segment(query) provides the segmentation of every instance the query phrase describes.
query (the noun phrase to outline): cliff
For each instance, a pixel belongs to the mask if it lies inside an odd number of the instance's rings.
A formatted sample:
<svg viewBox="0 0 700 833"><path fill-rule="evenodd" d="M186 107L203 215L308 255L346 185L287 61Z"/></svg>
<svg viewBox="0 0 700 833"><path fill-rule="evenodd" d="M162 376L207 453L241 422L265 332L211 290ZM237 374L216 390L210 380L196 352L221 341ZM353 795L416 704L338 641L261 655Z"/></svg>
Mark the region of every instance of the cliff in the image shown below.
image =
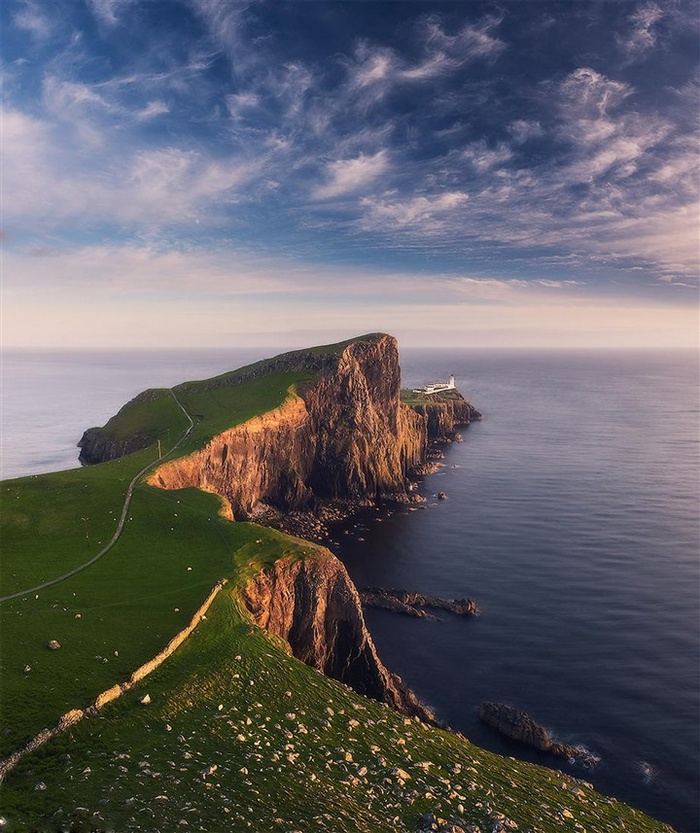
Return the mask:
<svg viewBox="0 0 700 833"><path fill-rule="evenodd" d="M411 408L425 419L427 433L430 441L438 441L452 439L455 435L455 426L464 425L482 417L475 408L463 398L458 392L455 396L450 397L437 395L432 402L411 404Z"/></svg>
<svg viewBox="0 0 700 833"><path fill-rule="evenodd" d="M161 389L150 389L140 393L129 402L102 428L94 427L86 430L77 445L80 449L79 459L82 464L95 464L109 460L116 459L146 448L158 438L157 418L162 409L164 400L170 404L171 397L168 392Z"/></svg>
<svg viewBox="0 0 700 833"><path fill-rule="evenodd" d="M149 478L149 483L169 490L193 485L225 497L234 518L249 518L261 504L283 511L308 508L320 501L346 501L357 504L409 499L408 475L426 460L429 441L450 437L456 424L466 423L479 415L459 394L448 402L433 402L415 407L401 402L399 357L395 338L381 333L348 343L336 352L324 355L322 362L316 354L290 353L247 373L262 373L267 367L300 368L306 354L317 378L300 386L280 407L222 432L193 454L161 465ZM240 375L229 382L240 384Z"/></svg>
<svg viewBox="0 0 700 833"><path fill-rule="evenodd" d="M404 685L399 677L386 669L380 660L363 618L359 596L344 567L328 550L321 550L317 556L297 560L281 559L246 582L239 591L241 600L257 624L286 642L294 656L325 674L348 685L359 693L387 704L402 713L432 722L435 718Z"/></svg>

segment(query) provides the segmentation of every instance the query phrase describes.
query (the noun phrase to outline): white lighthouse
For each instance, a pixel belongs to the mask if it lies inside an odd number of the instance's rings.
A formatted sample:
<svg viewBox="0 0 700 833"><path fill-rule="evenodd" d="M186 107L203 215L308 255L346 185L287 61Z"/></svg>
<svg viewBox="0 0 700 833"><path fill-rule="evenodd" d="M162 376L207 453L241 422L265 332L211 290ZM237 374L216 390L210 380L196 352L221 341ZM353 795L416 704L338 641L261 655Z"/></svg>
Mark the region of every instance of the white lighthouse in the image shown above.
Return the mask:
<svg viewBox="0 0 700 833"><path fill-rule="evenodd" d="M427 384L422 388L413 390L412 392L426 395L430 395L454 389L456 388L455 377L452 373L449 378L449 382L442 382Z"/></svg>

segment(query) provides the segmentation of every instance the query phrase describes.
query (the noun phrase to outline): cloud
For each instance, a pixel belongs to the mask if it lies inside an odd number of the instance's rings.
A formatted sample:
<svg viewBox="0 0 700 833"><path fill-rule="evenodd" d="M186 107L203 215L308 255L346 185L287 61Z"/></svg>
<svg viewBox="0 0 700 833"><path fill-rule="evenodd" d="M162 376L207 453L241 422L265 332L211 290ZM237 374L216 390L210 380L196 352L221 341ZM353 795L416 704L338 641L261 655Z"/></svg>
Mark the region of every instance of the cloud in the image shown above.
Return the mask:
<svg viewBox="0 0 700 833"><path fill-rule="evenodd" d="M463 156L478 172L483 173L501 165L511 159L513 155L512 150L504 143L500 143L494 147L489 147L485 141L481 140L466 147L463 152Z"/></svg>
<svg viewBox="0 0 700 833"><path fill-rule="evenodd" d="M656 25L664 16L664 11L654 2L649 2L636 9L629 17L630 28L626 35L616 35L617 41L621 48L631 60L637 59L650 50L656 45L658 37Z"/></svg>
<svg viewBox="0 0 700 833"><path fill-rule="evenodd" d="M54 22L50 17L45 14L46 7L32 0L25 0L24 4L16 13L13 18L13 22L16 27L27 32L39 41L47 40L54 32L55 27Z"/></svg>
<svg viewBox="0 0 700 833"><path fill-rule="evenodd" d="M169 112L169 107L164 101L150 101L147 105L140 109L133 112L133 117L139 121L144 121L149 120L157 116L165 114Z"/></svg>
<svg viewBox="0 0 700 833"><path fill-rule="evenodd" d="M349 89L371 95L377 100L385 96L391 88L400 84L427 82L453 73L461 67L474 61L495 59L505 48L505 44L490 33L500 24L500 18L488 17L475 24L466 24L454 34L447 34L439 17L432 16L426 20L420 21L416 28L423 54L417 61L409 61L392 48L381 45L372 45L367 40L358 42L353 60L347 63Z"/></svg>
<svg viewBox="0 0 700 833"><path fill-rule="evenodd" d="M99 22L108 26L113 26L119 22L120 13L133 4L134 0L87 0L88 5L91 10Z"/></svg>
<svg viewBox="0 0 700 833"><path fill-rule="evenodd" d="M582 67L573 71L560 85L559 92L563 109L571 107L581 114L591 117L601 117L624 100L632 91L629 85L623 82L613 80L594 70L586 67Z"/></svg>
<svg viewBox="0 0 700 833"><path fill-rule="evenodd" d="M549 290L564 290L582 286L581 282L576 280L526 279L509 278L505 279L462 277L456 279L451 283L458 292L466 297L479 299L500 300L511 299L517 294L520 303L540 303L544 293L550 298ZM534 294L535 298L529 297Z"/></svg>
<svg viewBox="0 0 700 833"><path fill-rule="evenodd" d="M503 52L506 47L505 43L490 33L500 24L503 18L488 16L475 24L465 24L454 36L446 33L440 20L434 17L428 20L426 27L428 43L439 48L462 62L480 59L494 58Z"/></svg>
<svg viewBox="0 0 700 833"><path fill-rule="evenodd" d="M366 228L380 227L384 229L399 228L403 229L410 228L426 234L433 234L443 227L443 217L466 203L469 197L465 192L445 192L431 197L421 196L401 200L394 197L366 198L361 201L367 212L363 223Z"/></svg>
<svg viewBox="0 0 700 833"><path fill-rule="evenodd" d="M540 137L544 135L544 131L539 121L518 119L508 124L508 131L511 135L516 143L521 144L531 139Z"/></svg>
<svg viewBox="0 0 700 833"><path fill-rule="evenodd" d="M133 151L128 147L120 153L116 149L109 165L105 166L101 148L81 147L80 169L76 171L72 148L61 141L61 133L49 123L12 110L2 112L4 168L3 189L6 196L5 220L7 224L27 222L49 229L61 228L69 220L83 216L85 225L109 222L136 224L147 230L170 224L189 223L200 214L205 217L212 211L241 199L242 193L261 173L260 162L232 156L213 158L196 150L173 147Z"/></svg>
<svg viewBox="0 0 700 833"><path fill-rule="evenodd" d="M354 158L337 160L326 165L326 171L327 183L313 190L313 197L318 200L325 200L356 192L363 189L375 181L387 171L389 164L386 151L382 150L369 157L363 154Z"/></svg>

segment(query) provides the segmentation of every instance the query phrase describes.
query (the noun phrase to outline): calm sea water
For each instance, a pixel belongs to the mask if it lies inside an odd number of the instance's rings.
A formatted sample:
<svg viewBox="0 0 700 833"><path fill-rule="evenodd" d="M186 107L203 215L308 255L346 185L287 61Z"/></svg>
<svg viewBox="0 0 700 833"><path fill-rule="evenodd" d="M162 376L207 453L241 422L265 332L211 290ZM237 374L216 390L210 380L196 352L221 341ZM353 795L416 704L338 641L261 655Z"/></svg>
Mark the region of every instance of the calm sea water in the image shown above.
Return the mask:
<svg viewBox="0 0 700 833"><path fill-rule="evenodd" d="M473 596L480 606L480 617L426 622L370 609L366 617L382 657L444 720L478 744L507 754L566 769L567 764L500 739L477 721L476 708L482 700L501 700L526 710L564 741L582 743L601 758L593 772L571 767L573 773L689 833L700 830L698 814L699 617L698 444L697 357L685 353L572 354L403 351L403 380L409 387L456 374L459 388L484 413L484 420L464 430L464 443L448 445L441 472L423 479L424 508L417 511L369 512L337 532L338 551L358 585L408 588L449 597ZM87 426L103 424L124 402L144 388L210 376L264 356L265 350L191 353L3 353L2 474L4 478L77 466L76 443ZM436 501L436 491L447 492L447 501Z"/></svg>

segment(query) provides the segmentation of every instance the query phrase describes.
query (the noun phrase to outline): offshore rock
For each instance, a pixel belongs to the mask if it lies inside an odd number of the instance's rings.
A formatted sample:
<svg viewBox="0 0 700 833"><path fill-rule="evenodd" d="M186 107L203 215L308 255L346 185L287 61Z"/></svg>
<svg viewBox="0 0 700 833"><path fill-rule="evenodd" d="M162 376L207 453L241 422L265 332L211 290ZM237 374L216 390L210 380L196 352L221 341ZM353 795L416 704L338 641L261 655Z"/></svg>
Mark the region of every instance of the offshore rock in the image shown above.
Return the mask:
<svg viewBox="0 0 700 833"><path fill-rule="evenodd" d="M560 743L554 740L550 733L542 726L535 721L525 712L501 703L484 702L479 705L479 717L485 723L507 737L543 751L567 758L580 759L587 757L583 748Z"/></svg>
<svg viewBox="0 0 700 833"><path fill-rule="evenodd" d="M468 599L451 600L436 596L415 593L403 590L389 590L381 588L370 588L360 591L360 598L364 606L380 608L420 618L436 619L421 608L429 607L443 610L462 616L477 615L477 606L475 600Z"/></svg>
<svg viewBox="0 0 700 833"><path fill-rule="evenodd" d="M327 550L320 550L318 555L297 560L285 558L266 568L250 579L239 592L241 599L257 625L278 636L288 644L294 656L327 675L346 684L359 693L384 703L409 716L416 716L425 721L434 722L434 716L403 683L399 677L386 669L379 658L363 618L359 595L341 562Z"/></svg>

